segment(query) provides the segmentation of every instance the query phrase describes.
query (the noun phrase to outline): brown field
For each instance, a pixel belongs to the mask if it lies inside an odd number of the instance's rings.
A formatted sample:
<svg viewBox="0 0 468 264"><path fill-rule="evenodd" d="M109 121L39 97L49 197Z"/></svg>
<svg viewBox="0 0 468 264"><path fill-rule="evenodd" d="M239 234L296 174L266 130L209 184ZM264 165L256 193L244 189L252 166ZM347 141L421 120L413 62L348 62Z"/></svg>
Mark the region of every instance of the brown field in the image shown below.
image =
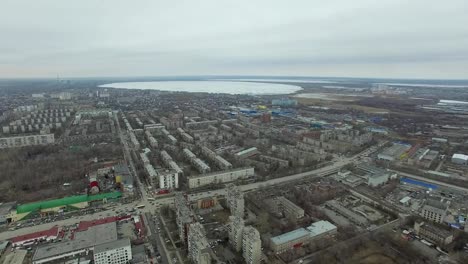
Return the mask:
<svg viewBox="0 0 468 264"><path fill-rule="evenodd" d="M384 264L395 264L397 263L395 260L388 256L380 253L372 253L372 254L365 256L358 260L356 260L357 263L364 264L371 264L375 263Z"/></svg>

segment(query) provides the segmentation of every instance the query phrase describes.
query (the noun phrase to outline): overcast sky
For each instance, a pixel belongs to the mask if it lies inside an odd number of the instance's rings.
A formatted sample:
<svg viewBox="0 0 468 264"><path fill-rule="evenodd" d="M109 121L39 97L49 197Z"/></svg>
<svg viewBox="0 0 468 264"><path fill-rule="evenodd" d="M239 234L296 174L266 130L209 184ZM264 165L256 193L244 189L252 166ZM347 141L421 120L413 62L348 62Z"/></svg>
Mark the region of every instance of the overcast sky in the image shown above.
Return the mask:
<svg viewBox="0 0 468 264"><path fill-rule="evenodd" d="M421 78L455 78L468 79L468 0L460 0L277 0L190 0L184 1L134 0L130 1L110 0L0 0L0 77L54 77L58 74L64 77L113 76L222 75L274 75Z"/></svg>

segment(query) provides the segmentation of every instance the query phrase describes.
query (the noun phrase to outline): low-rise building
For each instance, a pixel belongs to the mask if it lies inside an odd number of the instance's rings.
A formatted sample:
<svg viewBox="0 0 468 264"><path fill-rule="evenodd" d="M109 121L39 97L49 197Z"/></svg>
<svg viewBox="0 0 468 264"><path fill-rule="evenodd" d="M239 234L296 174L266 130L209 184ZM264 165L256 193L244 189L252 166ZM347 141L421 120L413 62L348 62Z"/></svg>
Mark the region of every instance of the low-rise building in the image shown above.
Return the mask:
<svg viewBox="0 0 468 264"><path fill-rule="evenodd" d="M319 221L314 223L310 226L306 228L300 228L283 234L270 239L270 245L272 250L277 253L302 246L309 243L313 240L322 238L328 236L333 236L337 231L337 227L327 221Z"/></svg>
<svg viewBox="0 0 468 264"><path fill-rule="evenodd" d="M396 143L393 144L393 145L385 149L380 153L377 156L379 160L389 161L391 162L399 160L402 158L403 154L411 148L411 145Z"/></svg>
<svg viewBox="0 0 468 264"><path fill-rule="evenodd" d="M416 234L421 236L428 240L429 240L436 243L440 245L445 245L450 244L453 240L453 233L449 231L424 222L415 222L414 227Z"/></svg>
<svg viewBox="0 0 468 264"><path fill-rule="evenodd" d="M275 197L271 199L267 199L265 202L269 207L272 212L279 215L282 215L287 218L295 219L299 219L303 217L304 217L304 210L283 196L278 196L280 197Z"/></svg>
<svg viewBox="0 0 468 264"><path fill-rule="evenodd" d="M117 234L117 227L115 222L101 224L87 227L86 229L75 232L73 240L56 243L51 243L37 248L37 249L33 256L32 260L33 264L39 264L62 260L66 258L82 255L87 255L90 251L94 251L95 247L96 246L110 242L116 241L118 239Z"/></svg>
<svg viewBox="0 0 468 264"><path fill-rule="evenodd" d="M460 154L453 154L452 158L451 159L452 163L458 164L461 165L468 165L468 155Z"/></svg>
<svg viewBox="0 0 468 264"><path fill-rule="evenodd" d="M218 184L222 183L231 182L241 179L246 179L254 176L254 168L250 167L246 168L241 168L225 171L199 175L188 177L189 188L196 188L204 186L211 184Z"/></svg>

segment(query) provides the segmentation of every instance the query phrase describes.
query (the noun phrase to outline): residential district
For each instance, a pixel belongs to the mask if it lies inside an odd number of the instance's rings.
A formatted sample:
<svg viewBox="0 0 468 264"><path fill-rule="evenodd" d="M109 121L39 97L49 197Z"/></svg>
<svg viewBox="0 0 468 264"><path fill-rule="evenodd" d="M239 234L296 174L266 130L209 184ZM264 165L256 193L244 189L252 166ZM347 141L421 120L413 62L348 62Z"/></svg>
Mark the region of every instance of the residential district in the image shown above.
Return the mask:
<svg viewBox="0 0 468 264"><path fill-rule="evenodd" d="M100 88L107 80L51 80L32 82L7 83L0 92L0 256L0 263L65 263L69 264L168 263L248 263L468 263L468 104L454 99L467 98L461 91L420 88L365 83L334 86L303 84L303 90L297 94L261 96L173 92Z"/></svg>

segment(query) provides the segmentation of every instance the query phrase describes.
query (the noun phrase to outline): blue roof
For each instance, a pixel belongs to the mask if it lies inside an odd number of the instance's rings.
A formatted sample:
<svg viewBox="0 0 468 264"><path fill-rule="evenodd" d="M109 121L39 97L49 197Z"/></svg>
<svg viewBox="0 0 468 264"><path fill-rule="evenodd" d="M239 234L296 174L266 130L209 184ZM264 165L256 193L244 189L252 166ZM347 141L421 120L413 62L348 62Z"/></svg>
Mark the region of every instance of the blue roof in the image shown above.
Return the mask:
<svg viewBox="0 0 468 264"><path fill-rule="evenodd" d="M408 178L401 178L401 182L402 182L406 183L420 186L425 187L425 188L434 190L438 188L438 186L436 185L423 182Z"/></svg>
<svg viewBox="0 0 468 264"><path fill-rule="evenodd" d="M271 239L274 244L282 244L287 242L292 241L305 236L310 236L310 232L304 228L300 228L295 230L294 230L280 235L272 238Z"/></svg>

